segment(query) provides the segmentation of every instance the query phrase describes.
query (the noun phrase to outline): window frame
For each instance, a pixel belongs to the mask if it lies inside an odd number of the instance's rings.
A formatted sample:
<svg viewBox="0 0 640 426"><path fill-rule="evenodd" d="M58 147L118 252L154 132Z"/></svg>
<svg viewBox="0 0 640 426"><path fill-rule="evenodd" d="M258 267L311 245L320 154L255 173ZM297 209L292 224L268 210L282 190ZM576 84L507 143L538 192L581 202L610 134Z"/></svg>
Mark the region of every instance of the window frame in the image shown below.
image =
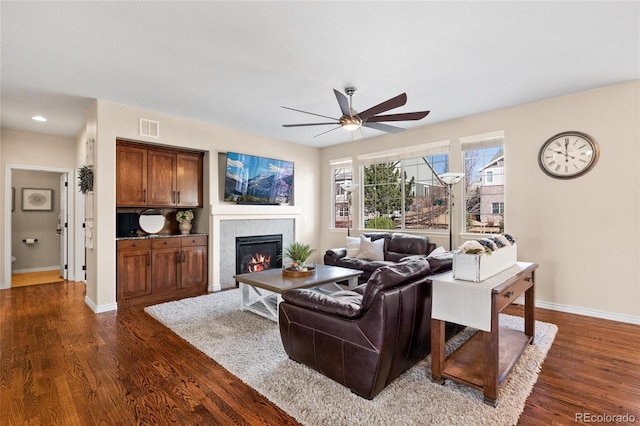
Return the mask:
<svg viewBox="0 0 640 426"><path fill-rule="evenodd" d="M461 138L461 154L462 166L465 171L465 185L462 185L463 200L461 208L461 235L489 235L504 232L504 225L506 221L506 211L507 207L506 198L506 170L505 139L503 130L484 134ZM468 207L467 207L470 196L469 190L472 184L473 174L469 172L466 157L467 151L496 148L496 151L490 160L483 165L477 166L479 172L475 175L480 183L479 189L484 188L493 188L494 192L485 194L487 198L491 196L499 196L501 201L489 201L490 212L482 213L481 198L478 202L478 210L479 220L483 215L490 216L501 216L500 220L488 222L478 221L477 229L469 229ZM491 171L481 172L483 168L487 168L493 160L499 162L502 172L499 176L495 173L494 166ZM492 213L494 202L502 202L502 213L498 214ZM501 193L494 193L497 186L502 188ZM486 177L491 172L491 183ZM478 198L484 196L480 190ZM490 222L494 226L487 226Z"/></svg>

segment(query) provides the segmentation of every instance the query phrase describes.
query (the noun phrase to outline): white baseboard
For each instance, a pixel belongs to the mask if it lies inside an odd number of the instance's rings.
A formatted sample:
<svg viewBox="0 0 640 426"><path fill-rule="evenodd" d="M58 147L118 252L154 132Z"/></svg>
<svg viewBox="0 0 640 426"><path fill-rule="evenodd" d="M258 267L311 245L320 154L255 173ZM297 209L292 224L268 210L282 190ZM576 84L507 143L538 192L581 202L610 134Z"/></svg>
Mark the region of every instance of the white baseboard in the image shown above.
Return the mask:
<svg viewBox="0 0 640 426"><path fill-rule="evenodd" d="M568 305L564 305L550 302L536 301L535 304L536 307L546 309L563 312L580 315L622 322L633 324L640 325L640 317L603 311L596 310ZM513 302L519 304L524 304L524 297L519 297Z"/></svg>
<svg viewBox="0 0 640 426"><path fill-rule="evenodd" d="M87 304L94 313L102 313L117 310L117 303L113 303L111 304L98 306L94 304L92 300L87 297L89 296L85 296L85 304Z"/></svg>
<svg viewBox="0 0 640 426"><path fill-rule="evenodd" d="M23 273L36 272L55 270L59 270L60 266L61 265L53 265L55 266L41 267L11 270L13 274Z"/></svg>

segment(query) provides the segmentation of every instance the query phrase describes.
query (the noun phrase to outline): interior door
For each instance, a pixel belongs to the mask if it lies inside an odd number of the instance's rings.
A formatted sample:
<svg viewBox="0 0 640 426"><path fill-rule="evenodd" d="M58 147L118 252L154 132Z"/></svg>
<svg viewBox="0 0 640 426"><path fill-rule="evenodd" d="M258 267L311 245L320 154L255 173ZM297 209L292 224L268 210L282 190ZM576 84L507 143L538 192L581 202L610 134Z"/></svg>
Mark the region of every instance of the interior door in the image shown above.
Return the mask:
<svg viewBox="0 0 640 426"><path fill-rule="evenodd" d="M58 218L57 232L59 236L60 252L60 276L67 281L68 277L67 275L68 269L67 267L68 263L68 252L67 248L68 244L68 194L67 195L68 187L68 174L63 172L60 176L60 210Z"/></svg>

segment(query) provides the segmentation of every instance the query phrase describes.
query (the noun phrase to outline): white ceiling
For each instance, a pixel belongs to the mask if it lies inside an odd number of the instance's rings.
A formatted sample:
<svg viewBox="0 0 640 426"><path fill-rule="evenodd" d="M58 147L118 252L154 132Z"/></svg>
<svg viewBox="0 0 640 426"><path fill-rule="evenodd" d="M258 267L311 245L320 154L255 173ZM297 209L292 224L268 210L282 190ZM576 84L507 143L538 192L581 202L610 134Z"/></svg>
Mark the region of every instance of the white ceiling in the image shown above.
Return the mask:
<svg viewBox="0 0 640 426"><path fill-rule="evenodd" d="M640 78L640 5L639 1L561 2L518 1L506 2L270 2L0 2L1 23L1 123L3 127L76 137L85 122L85 111L95 98L163 112L283 140L319 147L351 141L351 134L341 129L313 138L331 126L283 128L281 124L326 121L319 117L282 109L281 105L338 118L340 110L332 90L357 86L354 108L361 111L406 91L409 102L391 113L432 110L422 121L390 123L408 128ZM47 123L34 122L30 117L40 114L49 118ZM375 130L364 129L364 138L383 134Z"/></svg>

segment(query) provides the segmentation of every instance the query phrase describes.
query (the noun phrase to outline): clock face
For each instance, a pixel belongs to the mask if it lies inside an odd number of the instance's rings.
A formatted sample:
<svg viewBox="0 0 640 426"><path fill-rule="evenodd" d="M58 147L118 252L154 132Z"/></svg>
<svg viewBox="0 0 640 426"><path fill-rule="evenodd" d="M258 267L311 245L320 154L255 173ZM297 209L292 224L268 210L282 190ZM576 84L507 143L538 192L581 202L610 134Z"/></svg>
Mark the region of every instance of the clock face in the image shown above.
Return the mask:
<svg viewBox="0 0 640 426"><path fill-rule="evenodd" d="M599 152L598 146L594 139L585 133L571 131L558 134L548 139L542 146L539 152L538 161L541 168L546 174L552 177L559 178L568 179L577 177L589 171L595 164L598 158Z"/></svg>

